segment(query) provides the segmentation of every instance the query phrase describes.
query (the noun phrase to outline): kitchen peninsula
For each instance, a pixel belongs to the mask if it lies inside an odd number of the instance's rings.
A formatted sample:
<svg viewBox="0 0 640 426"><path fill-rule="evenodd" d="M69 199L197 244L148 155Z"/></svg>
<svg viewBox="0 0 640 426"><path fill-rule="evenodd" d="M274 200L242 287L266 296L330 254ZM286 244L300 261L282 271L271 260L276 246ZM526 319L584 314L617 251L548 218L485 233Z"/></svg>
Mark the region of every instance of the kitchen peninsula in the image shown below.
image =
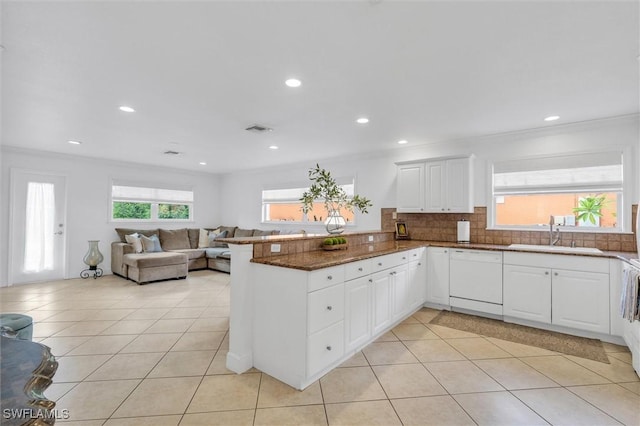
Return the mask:
<svg viewBox="0 0 640 426"><path fill-rule="evenodd" d="M232 251L230 337L227 367L239 374L254 367L298 389L303 389L372 341L408 317L422 306L425 298L426 262L426 243L418 241L395 241L393 233L378 231L346 235L350 245L349 250L325 251L319 249L325 236L312 235L276 236L227 240Z"/></svg>

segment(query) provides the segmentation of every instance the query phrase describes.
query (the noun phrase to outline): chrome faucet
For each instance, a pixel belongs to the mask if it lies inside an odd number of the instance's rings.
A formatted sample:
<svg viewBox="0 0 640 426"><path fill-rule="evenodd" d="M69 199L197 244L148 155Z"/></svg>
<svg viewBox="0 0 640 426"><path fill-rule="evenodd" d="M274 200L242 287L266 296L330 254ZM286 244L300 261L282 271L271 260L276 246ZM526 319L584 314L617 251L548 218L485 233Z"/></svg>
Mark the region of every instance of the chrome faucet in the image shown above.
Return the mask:
<svg viewBox="0 0 640 426"><path fill-rule="evenodd" d="M556 225L555 234L554 236L554 231L553 227L555 223L553 215L550 216L549 227L549 246L553 246L557 244L561 237L560 228Z"/></svg>

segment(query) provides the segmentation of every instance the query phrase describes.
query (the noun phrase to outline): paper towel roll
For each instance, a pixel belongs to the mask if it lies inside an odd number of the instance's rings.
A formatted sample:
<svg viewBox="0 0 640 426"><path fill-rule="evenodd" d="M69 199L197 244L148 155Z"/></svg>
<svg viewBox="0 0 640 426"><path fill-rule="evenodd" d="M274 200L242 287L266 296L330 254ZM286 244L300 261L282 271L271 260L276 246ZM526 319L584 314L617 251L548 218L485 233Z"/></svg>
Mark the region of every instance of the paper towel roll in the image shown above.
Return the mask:
<svg viewBox="0 0 640 426"><path fill-rule="evenodd" d="M460 243L466 243L470 242L470 222L468 221L458 221L457 224L457 242Z"/></svg>

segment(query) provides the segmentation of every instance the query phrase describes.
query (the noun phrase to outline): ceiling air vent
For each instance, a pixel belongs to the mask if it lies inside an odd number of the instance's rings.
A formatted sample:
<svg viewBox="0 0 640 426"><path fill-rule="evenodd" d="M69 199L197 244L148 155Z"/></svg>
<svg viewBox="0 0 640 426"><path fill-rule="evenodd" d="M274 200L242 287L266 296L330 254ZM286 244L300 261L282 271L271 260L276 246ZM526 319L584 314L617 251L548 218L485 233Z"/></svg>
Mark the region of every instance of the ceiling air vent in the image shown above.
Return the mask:
<svg viewBox="0 0 640 426"><path fill-rule="evenodd" d="M170 150L168 150L163 153L163 154L168 155L178 155L181 153L176 151Z"/></svg>
<svg viewBox="0 0 640 426"><path fill-rule="evenodd" d="M268 127L256 124L255 124L251 126L245 129L245 130L256 133L261 133L273 131L273 129Z"/></svg>

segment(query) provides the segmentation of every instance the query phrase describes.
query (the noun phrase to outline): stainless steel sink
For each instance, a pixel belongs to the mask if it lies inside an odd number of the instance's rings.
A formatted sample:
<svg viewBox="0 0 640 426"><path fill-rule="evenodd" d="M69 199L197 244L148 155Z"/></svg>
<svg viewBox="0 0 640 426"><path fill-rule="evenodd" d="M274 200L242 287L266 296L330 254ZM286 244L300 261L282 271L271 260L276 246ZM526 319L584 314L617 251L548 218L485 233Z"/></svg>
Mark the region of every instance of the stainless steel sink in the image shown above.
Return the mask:
<svg viewBox="0 0 640 426"><path fill-rule="evenodd" d="M557 246L541 245L519 244L510 244L509 248L513 249L530 251L551 252L579 253L602 253L602 251L596 248L584 247L569 247Z"/></svg>

